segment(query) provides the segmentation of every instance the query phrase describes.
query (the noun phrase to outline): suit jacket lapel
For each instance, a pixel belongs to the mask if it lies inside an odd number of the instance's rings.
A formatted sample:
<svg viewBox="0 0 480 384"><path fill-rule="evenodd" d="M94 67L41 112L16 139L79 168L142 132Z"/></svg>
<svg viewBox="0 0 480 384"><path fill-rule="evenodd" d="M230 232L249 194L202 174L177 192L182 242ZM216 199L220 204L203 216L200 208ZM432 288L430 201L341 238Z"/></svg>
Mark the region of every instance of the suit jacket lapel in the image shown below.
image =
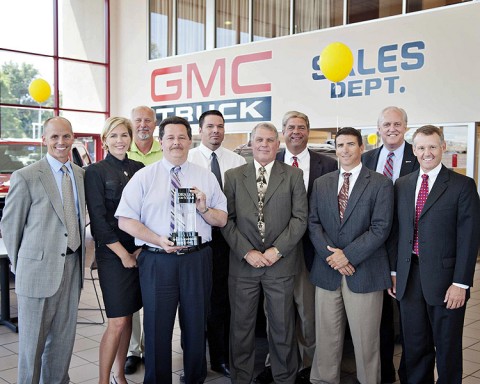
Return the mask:
<svg viewBox="0 0 480 384"><path fill-rule="evenodd" d="M416 190L416 186L419 174L419 171L412 173L408 175L408 190L405 196L407 207L413 207L413 209L409 209L407 214L411 215L412 222L414 220L415 214L416 195L415 194Z"/></svg>
<svg viewBox="0 0 480 384"><path fill-rule="evenodd" d="M343 218L342 225L347 221L354 209L370 180L370 175L367 167L362 167L360 173L350 194L345 212Z"/></svg>
<svg viewBox="0 0 480 384"><path fill-rule="evenodd" d="M442 165L440 172L437 177L432 189L429 193L426 201L420 216L421 217L427 212L444 192L447 188L447 184L449 179L448 171L446 167Z"/></svg>
<svg viewBox="0 0 480 384"><path fill-rule="evenodd" d="M253 162L246 167L245 168L244 175L245 177L243 181L246 189L252 200L257 208L258 210L258 193L256 179L256 172L255 167Z"/></svg>
<svg viewBox="0 0 480 384"><path fill-rule="evenodd" d="M63 206L61 196L59 191L57 185L55 178L53 175L50 165L46 157L41 160L42 162L41 167L39 170L39 177L45 189L53 207L56 213L65 225L64 216Z"/></svg>
<svg viewBox="0 0 480 384"><path fill-rule="evenodd" d="M267 191L266 191L264 203L267 204L269 200L273 195L276 190L283 181L284 179L284 174L283 176L284 171L281 165L278 161L275 161L273 165L267 186Z"/></svg>
<svg viewBox="0 0 480 384"><path fill-rule="evenodd" d="M276 156L276 160L283 162L285 162L285 149L284 149L279 152L278 152Z"/></svg>
<svg viewBox="0 0 480 384"><path fill-rule="evenodd" d="M80 225L82 229L85 224L84 222L83 224L83 219L85 216L85 203L84 205L85 199L84 188L80 187L84 185L84 178L82 174L74 167L72 165L72 169L74 174L75 182L77 190L78 200L80 215Z"/></svg>
<svg viewBox="0 0 480 384"><path fill-rule="evenodd" d="M338 204L338 180L340 176L340 171L338 170L324 177L327 177L330 179L327 183L327 196L325 196L325 204L330 204L329 210L333 215L337 226L340 226L340 218Z"/></svg>
<svg viewBox="0 0 480 384"><path fill-rule="evenodd" d="M406 175L409 174L414 171L416 167L417 159L413 152L412 146L408 143L405 143L404 153L399 176L401 177Z"/></svg>
<svg viewBox="0 0 480 384"><path fill-rule="evenodd" d="M377 167L377 165L381 150L383 146L383 145L378 148L375 149L368 152L367 153L365 161L365 166L370 169L375 171Z"/></svg>

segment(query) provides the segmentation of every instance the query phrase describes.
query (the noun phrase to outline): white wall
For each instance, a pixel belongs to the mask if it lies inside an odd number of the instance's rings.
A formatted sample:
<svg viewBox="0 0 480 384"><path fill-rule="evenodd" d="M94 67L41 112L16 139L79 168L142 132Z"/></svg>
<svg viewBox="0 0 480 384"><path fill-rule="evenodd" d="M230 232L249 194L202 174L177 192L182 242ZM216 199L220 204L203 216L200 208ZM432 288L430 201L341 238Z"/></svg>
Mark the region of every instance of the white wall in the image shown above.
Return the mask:
<svg viewBox="0 0 480 384"><path fill-rule="evenodd" d="M243 45L152 61L147 61L148 29L147 1L119 0L111 3L112 72L111 83L111 104L112 114L128 115L132 106L143 104L152 106L160 113L165 106L174 107L185 103L187 108L201 102L209 102L216 106L227 100L231 101L224 113L232 117L237 111L231 106L247 98L271 97L270 120L280 127L281 118L286 110L297 109L309 115L313 127L330 127L351 125L357 127L375 125L378 114L384 106L397 105L407 109L410 124L464 122L480 121L480 30L477 25L480 18L480 2L473 2L400 16ZM319 55L323 48L334 41L340 41L348 45L354 54L356 75L346 79L353 87L354 97L331 98L329 80L312 80L312 74L320 74L312 69L312 59ZM260 52L271 53L271 58L238 65L238 85L269 84L272 90L242 94L232 88L232 65L241 55ZM211 88L204 97L193 75L191 98L187 94L187 65L197 69L204 84L208 83L214 64L225 58L225 82L221 81L220 71L213 76ZM175 93L178 89L166 81L182 81L181 96L175 100L157 101L152 100L151 76L153 71L179 66L181 72L157 76L152 93L159 95ZM228 122L229 131L250 131L254 124L248 113L246 118ZM358 58L364 52L364 69L375 70L375 74L360 74ZM385 51L383 63L387 72L379 70L378 58L383 46ZM408 51L411 57L404 59L401 49L406 44L413 44ZM382 86L366 95L365 84L378 85ZM418 65L418 57L423 57L424 65ZM402 63L407 66L418 68L402 68ZM225 84L225 93L220 92ZM394 87L389 93L389 85Z"/></svg>

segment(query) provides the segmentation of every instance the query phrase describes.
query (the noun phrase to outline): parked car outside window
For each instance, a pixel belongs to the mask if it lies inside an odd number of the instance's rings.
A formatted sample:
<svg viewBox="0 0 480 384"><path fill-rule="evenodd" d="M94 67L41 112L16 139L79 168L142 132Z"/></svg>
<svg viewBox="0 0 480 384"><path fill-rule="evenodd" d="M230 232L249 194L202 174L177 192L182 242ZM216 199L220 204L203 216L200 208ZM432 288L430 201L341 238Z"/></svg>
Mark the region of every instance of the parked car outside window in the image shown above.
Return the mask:
<svg viewBox="0 0 480 384"><path fill-rule="evenodd" d="M0 218L1 220L3 210L5 203L5 199L9 189L11 174L15 171L33 163L41 159L47 152L46 147L42 145L42 141L27 139L0 139ZM85 146L80 141L74 141L70 155L71 161L81 167L85 167L92 163L91 159Z"/></svg>

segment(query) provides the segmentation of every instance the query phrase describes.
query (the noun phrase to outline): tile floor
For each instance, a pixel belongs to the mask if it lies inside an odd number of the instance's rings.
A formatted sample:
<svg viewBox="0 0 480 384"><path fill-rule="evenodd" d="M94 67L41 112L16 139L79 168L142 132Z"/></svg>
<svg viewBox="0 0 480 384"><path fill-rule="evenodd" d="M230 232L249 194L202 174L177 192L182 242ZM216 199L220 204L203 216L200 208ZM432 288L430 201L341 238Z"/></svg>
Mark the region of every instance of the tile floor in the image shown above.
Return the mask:
<svg viewBox="0 0 480 384"><path fill-rule="evenodd" d="M78 324L73 355L69 371L71 382L78 384L93 384L98 382L98 353L100 340L105 329L105 325ZM468 303L465 322L463 342L464 348L464 384L480 384L480 260L476 265L477 272L471 298ZM5 326L0 326L0 384L11 383L17 383L17 367L18 335ZM174 375L173 383L178 383L180 374L182 370L182 351L180 345L180 331L177 322L172 343L173 357L172 368ZM342 384L355 383L355 365L351 345L346 345L342 367ZM81 297L80 308L97 308L92 282L86 281L84 290ZM262 368L262 360L266 353L267 347L265 338L258 338L257 343L257 354L256 371L259 372ZM101 320L99 311L81 310L79 314L79 321L97 321ZM214 372L209 371L206 381L213 384L230 383L227 379ZM142 366L136 374L127 376L128 383L142 383L144 371ZM12 300L11 305L12 316L16 315L16 302L13 290L11 296ZM397 367L400 359L400 347L397 345L395 360ZM92 254L91 247L88 254Z"/></svg>

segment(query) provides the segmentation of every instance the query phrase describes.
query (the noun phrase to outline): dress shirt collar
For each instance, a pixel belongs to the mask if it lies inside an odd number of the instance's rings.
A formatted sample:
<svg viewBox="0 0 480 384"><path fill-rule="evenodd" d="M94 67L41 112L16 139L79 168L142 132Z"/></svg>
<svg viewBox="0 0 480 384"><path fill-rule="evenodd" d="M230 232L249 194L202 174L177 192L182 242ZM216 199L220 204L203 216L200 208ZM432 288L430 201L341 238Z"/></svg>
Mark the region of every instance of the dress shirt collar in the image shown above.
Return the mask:
<svg viewBox="0 0 480 384"><path fill-rule="evenodd" d="M393 152L395 154L394 159L397 160L402 158L403 156L404 151L405 147L405 141L403 141L403 142L398 148L393 151L391 151L383 145L381 150L385 157L386 159L390 152Z"/></svg>
<svg viewBox="0 0 480 384"><path fill-rule="evenodd" d="M68 160L65 164L56 159L48 153L47 152L46 157L48 162L50 166L55 172L59 172L61 169L63 165L65 165L70 173L73 173L73 170L70 161Z"/></svg>
<svg viewBox="0 0 480 384"><path fill-rule="evenodd" d="M429 178L428 179L429 189L431 190L432 187L438 175L442 168L442 163L440 163L440 164L430 171L426 173L420 167L419 175L417 181L417 185L418 187L421 183L423 174L428 174Z"/></svg>
<svg viewBox="0 0 480 384"><path fill-rule="evenodd" d="M199 145L199 149L203 156L204 155L207 159L211 159L211 156L213 152L215 152L215 153L219 159L221 158L223 151L223 147L221 146L219 147L214 151L213 151L202 143Z"/></svg>
<svg viewBox="0 0 480 384"><path fill-rule="evenodd" d="M420 167L419 177L421 178L422 175L426 173L429 175L429 178L436 178L438 175L442 167L442 162L435 167L435 168L428 172L424 172Z"/></svg>
<svg viewBox="0 0 480 384"><path fill-rule="evenodd" d="M275 160L264 166L264 167L266 171L266 174L265 177L268 185L269 178L271 174L271 171L273 167ZM259 172L259 168L263 166L255 160L254 159L254 163L256 172L256 176L258 176Z"/></svg>
<svg viewBox="0 0 480 384"><path fill-rule="evenodd" d="M293 161L293 156L296 156L299 164L306 164L309 160L309 155L308 148L305 148L302 152L297 155L293 155L288 149L289 148L285 148L285 155L284 162L287 164L292 165Z"/></svg>
<svg viewBox="0 0 480 384"><path fill-rule="evenodd" d="M341 166L340 169L340 175L343 179L343 174L347 172L352 174L351 175L350 178L354 177L356 179L358 176L362 168L362 162L355 167L349 171L345 171Z"/></svg>
<svg viewBox="0 0 480 384"><path fill-rule="evenodd" d="M174 165L167 160L165 158L162 158L161 163L168 172L169 174L171 170L171 169L177 166L178 165ZM187 162L186 160L183 164L179 165L181 169L180 170L180 174L185 175L188 170L189 164L188 160Z"/></svg>

